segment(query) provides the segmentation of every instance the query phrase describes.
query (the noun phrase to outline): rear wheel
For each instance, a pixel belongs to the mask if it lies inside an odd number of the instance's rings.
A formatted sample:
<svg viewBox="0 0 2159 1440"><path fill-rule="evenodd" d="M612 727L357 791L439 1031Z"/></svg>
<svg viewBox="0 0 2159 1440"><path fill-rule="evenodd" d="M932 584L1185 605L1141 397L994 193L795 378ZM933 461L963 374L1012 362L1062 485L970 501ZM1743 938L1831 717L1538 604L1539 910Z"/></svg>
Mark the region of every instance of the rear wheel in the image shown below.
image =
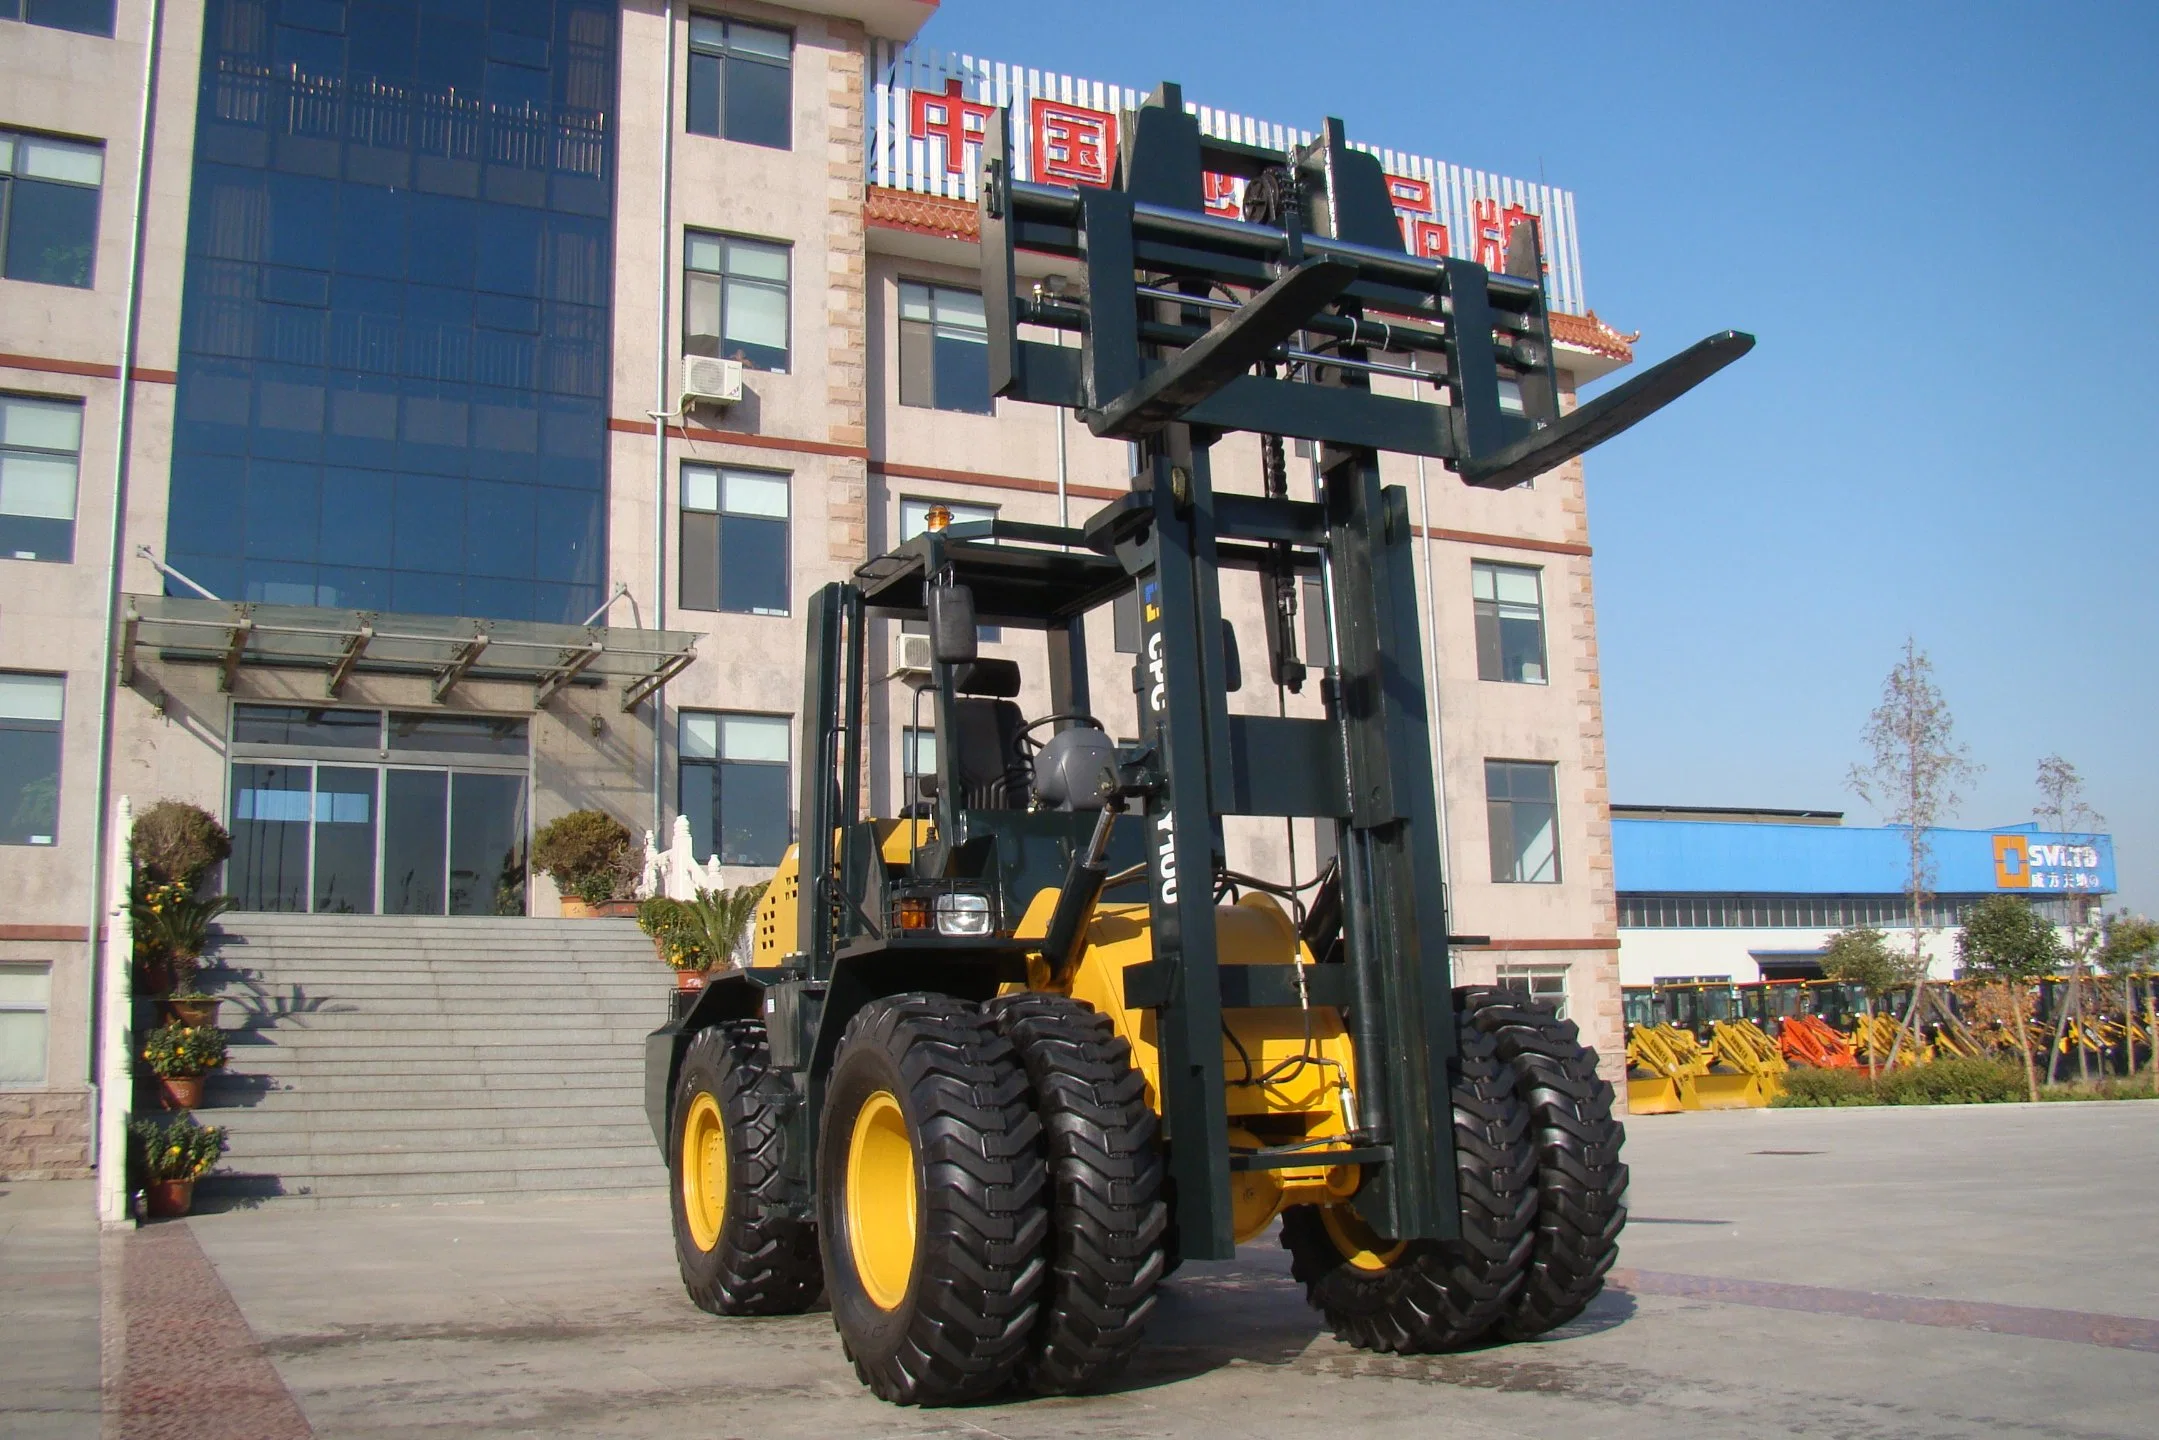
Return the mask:
<svg viewBox="0 0 2159 1440"><path fill-rule="evenodd" d="M1085 1003L1055 995L1022 994L991 1001L986 1011L1019 1053L1043 1128L1051 1189L1050 1266L1033 1343L1018 1372L1019 1382L1038 1393L1071 1393L1087 1389L1114 1373L1138 1347L1165 1268L1164 1241L1168 1224L1157 1119L1146 1102L1143 1079L1131 1064L1130 1049L1108 1020Z"/></svg>
<svg viewBox="0 0 2159 1440"><path fill-rule="evenodd" d="M677 1078L669 1152L673 1224L680 1273L693 1302L711 1313L734 1315L799 1313L815 1302L823 1283L813 1226L789 1214L792 1198L782 1165L781 1088L769 1075L765 1031L757 1022L735 1020L699 1032L688 1047Z"/></svg>
<svg viewBox="0 0 2159 1440"><path fill-rule="evenodd" d="M1463 1015L1494 1040L1501 1059L1513 1070L1517 1092L1529 1109L1538 1199L1533 1243L1524 1282L1509 1301L1496 1332L1505 1338L1522 1339L1541 1334L1578 1316L1603 1287L1603 1278L1616 1259L1618 1237L1624 1224L1628 1170L1620 1158L1625 1131L1613 1112L1613 1087L1597 1075L1597 1053L1581 1043L1575 1024L1558 1018L1552 1007L1513 990L1476 987L1460 992Z"/></svg>
<svg viewBox="0 0 2159 1440"><path fill-rule="evenodd" d="M1376 1235L1350 1206L1296 1206L1284 1211L1282 1234L1296 1276L1339 1339L1363 1349L1415 1354L1456 1349L1475 1343L1499 1324L1522 1277L1531 1242L1529 1228L1535 1208L1527 1114L1492 1040L1465 1019L1459 1022L1458 1054L1451 1079L1453 1122L1462 1229L1460 1239L1395 1241Z"/></svg>
<svg viewBox="0 0 2159 1440"><path fill-rule="evenodd" d="M943 995L913 994L873 1001L854 1016L839 1043L827 1088L818 1146L819 1230L834 1324L861 1380L881 1398L898 1403L953 1403L983 1398L1008 1384L1025 1355L1039 1313L1048 1223L1040 1125L1028 1101L1028 1085L1011 1046L975 1006Z"/></svg>

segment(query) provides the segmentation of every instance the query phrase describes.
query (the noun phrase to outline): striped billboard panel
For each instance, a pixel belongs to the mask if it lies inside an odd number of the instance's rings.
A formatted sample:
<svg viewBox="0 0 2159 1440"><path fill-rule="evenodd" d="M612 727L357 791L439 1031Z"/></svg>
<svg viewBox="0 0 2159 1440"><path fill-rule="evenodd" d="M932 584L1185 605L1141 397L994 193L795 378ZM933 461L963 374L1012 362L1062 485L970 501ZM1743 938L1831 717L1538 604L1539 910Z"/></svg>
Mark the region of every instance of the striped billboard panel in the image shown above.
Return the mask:
<svg viewBox="0 0 2159 1440"><path fill-rule="evenodd" d="M1142 90L911 45L875 42L869 55L868 166L870 185L973 201L980 139L998 108L1010 110L1018 177L1046 184L1107 184L1112 173L1123 114L1144 102ZM1381 160L1408 248L1417 254L1461 256L1498 268L1511 227L1529 220L1540 226L1551 306L1566 313L1586 314L1573 194L1555 187L1504 177L1407 152L1350 142ZM1313 132L1187 102L1206 135L1276 150L1309 143ZM1239 212L1242 184L1228 177L1209 176L1208 210L1232 216Z"/></svg>

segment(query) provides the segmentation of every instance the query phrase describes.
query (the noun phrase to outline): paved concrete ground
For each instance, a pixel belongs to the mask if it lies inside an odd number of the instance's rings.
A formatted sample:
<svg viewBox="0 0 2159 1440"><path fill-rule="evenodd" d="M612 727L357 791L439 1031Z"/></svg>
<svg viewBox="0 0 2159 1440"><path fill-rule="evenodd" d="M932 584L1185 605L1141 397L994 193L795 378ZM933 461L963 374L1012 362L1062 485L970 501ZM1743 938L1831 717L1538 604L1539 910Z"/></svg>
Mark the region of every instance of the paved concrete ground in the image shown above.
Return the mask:
<svg viewBox="0 0 2159 1440"><path fill-rule="evenodd" d="M887 1408L858 1387L823 1314L775 1320L714 1320L689 1307L675 1278L663 1202L657 1198L389 1210L255 1210L188 1222L318 1436L984 1437L1104 1437L1250 1435L1653 1437L1806 1434L1861 1440L1979 1436L2148 1437L2159 1433L2159 1223L2159 1103L1747 1113L1642 1118L1630 1127L1634 1217L1623 1248L1627 1275L1579 1322L1545 1342L1410 1360L1358 1353L1324 1335L1272 1245L1249 1247L1236 1262L1190 1266L1166 1287L1144 1358L1114 1395L940 1411Z"/></svg>
<svg viewBox="0 0 2159 1440"><path fill-rule="evenodd" d="M99 1233L91 1181L0 1182L0 1436L30 1440L98 1435L100 1420L100 1307Z"/></svg>

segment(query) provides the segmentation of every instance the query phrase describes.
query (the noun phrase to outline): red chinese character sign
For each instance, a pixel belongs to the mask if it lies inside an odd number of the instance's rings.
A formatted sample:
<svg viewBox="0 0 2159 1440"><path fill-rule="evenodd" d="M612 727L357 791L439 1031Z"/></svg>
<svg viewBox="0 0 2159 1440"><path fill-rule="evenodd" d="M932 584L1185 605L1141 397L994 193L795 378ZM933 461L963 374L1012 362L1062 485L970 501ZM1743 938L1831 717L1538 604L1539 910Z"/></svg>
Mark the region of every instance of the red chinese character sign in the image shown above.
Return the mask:
<svg viewBox="0 0 2159 1440"><path fill-rule="evenodd" d="M1244 182L1236 177L1209 172L1203 174L1203 202L1206 213L1232 219L1241 219Z"/></svg>
<svg viewBox="0 0 2159 1440"><path fill-rule="evenodd" d="M995 107L963 98L963 81L954 77L947 80L942 94L915 89L910 95L910 134L913 139L926 141L933 137L944 140L944 168L951 175L965 174L968 166L967 146L982 142Z"/></svg>
<svg viewBox="0 0 2159 1440"><path fill-rule="evenodd" d="M1034 98L1029 111L1032 136L1032 178L1037 182L1105 187L1112 182L1118 143L1117 115L1044 98Z"/></svg>
<svg viewBox="0 0 2159 1440"><path fill-rule="evenodd" d="M1401 226L1405 249L1412 255L1428 258L1446 258L1450 253L1450 239L1447 226L1437 220L1432 183L1421 177L1387 174L1385 178L1390 198Z"/></svg>
<svg viewBox="0 0 2159 1440"><path fill-rule="evenodd" d="M1520 205L1509 203L1503 206L1496 199L1478 199L1474 205L1472 232L1476 262L1495 272L1504 269L1506 248L1516 226L1527 223L1537 226L1540 249L1543 238L1540 218Z"/></svg>

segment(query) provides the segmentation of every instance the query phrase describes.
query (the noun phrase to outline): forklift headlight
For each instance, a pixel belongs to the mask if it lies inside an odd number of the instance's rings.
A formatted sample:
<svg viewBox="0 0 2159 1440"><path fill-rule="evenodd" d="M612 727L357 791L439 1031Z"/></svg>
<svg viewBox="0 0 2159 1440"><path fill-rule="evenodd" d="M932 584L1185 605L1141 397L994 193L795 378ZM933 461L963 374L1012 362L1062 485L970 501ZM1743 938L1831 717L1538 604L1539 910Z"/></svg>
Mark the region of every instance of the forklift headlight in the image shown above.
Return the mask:
<svg viewBox="0 0 2159 1440"><path fill-rule="evenodd" d="M938 896L935 903L936 928L940 934L951 936L978 936L990 934L990 908L987 896L976 894L955 893Z"/></svg>

